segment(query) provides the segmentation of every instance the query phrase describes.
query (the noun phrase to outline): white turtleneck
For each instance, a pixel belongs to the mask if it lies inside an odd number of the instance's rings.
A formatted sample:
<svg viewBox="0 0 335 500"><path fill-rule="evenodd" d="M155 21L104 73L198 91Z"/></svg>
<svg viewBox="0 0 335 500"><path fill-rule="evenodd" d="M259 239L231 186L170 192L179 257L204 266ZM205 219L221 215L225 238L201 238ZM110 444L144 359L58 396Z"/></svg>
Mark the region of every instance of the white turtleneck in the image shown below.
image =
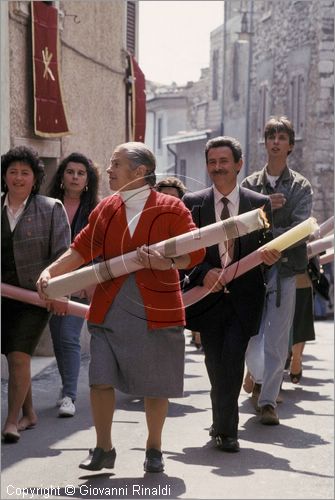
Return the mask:
<svg viewBox="0 0 335 500"><path fill-rule="evenodd" d="M118 194L122 199L125 205L128 228L131 236L133 236L135 230L142 212L145 204L151 192L150 188L147 184L139 188L125 191L115 191L111 194Z"/></svg>

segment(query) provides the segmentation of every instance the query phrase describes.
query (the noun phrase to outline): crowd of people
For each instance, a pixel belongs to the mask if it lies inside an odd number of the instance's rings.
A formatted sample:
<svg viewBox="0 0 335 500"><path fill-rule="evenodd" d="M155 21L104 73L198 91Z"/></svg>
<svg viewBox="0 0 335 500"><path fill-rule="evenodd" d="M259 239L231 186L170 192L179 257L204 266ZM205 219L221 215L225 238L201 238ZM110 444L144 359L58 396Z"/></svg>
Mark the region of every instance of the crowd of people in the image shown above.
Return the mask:
<svg viewBox="0 0 335 500"><path fill-rule="evenodd" d="M96 433L96 443L78 467L95 471L114 467L116 456L112 426L116 399L115 390L143 398L147 425L144 465L145 472L163 472L162 435L170 398L183 398L185 339L183 334L185 326L192 331L192 342L202 347L209 380L212 418L209 432L217 449L231 453L238 452L239 397L242 385L248 393L263 425L280 424L277 408L285 368L289 368L292 383L299 383L302 376L302 358L305 342L316 339L313 324L313 291L308 269L306 240L283 251L260 249L262 263L228 283L223 282L221 271L308 218L312 209L312 189L308 180L288 166L287 159L294 147L295 135L291 122L284 116L276 116L267 121L264 132L267 161L265 167L240 182L238 178L243 165L241 145L236 138L225 136L211 138L205 146L205 163L212 186L197 192L189 192L179 178L168 177L156 182L156 160L149 148L142 143L132 142L121 144L113 151L107 171L111 195L98 200L98 168L83 153L72 153L60 162L46 196L38 194L44 177L44 166L36 152L26 147L14 147L1 157L2 203L2 282L37 291L47 307L41 307L2 297L2 306L7 309L1 320L2 352L6 356L9 369L8 394L8 414L1 433L5 443L19 442L21 431L36 426L37 416L33 406L30 370L31 357L48 321L61 382L57 403L59 417L74 417L80 362L80 334L85 319L65 314L64 308L47 296L50 279L100 260L106 260L134 251L138 270L72 293L70 299L89 305L87 323L90 336L90 355L89 378L91 410ZM263 208L270 226L261 230L177 257L167 257L150 245L252 210ZM186 309L181 294L195 286L206 288L206 296Z"/></svg>

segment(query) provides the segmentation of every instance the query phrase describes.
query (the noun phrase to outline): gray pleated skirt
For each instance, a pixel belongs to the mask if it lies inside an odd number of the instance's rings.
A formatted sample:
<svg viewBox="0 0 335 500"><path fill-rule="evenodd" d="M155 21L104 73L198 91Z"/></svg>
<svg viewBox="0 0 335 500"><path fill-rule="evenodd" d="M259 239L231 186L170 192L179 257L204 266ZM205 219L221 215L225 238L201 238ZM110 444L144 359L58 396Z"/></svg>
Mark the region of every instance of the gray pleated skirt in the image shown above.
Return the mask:
<svg viewBox="0 0 335 500"><path fill-rule="evenodd" d="M122 392L140 397L173 398L183 397L184 360L185 350L185 339L183 333L184 328L174 326L152 330L148 329L142 297L137 287L134 274L130 274L110 307L102 324L88 323L88 329L91 334L90 347L91 357L89 371L89 385L108 384Z"/></svg>

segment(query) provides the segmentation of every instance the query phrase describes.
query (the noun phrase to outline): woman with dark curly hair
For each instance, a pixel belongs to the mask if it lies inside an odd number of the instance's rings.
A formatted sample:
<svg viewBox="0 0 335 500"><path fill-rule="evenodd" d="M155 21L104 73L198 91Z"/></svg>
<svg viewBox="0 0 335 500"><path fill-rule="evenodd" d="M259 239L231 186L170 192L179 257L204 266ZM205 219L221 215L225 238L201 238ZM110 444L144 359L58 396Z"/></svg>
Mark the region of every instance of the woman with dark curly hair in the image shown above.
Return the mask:
<svg viewBox="0 0 335 500"><path fill-rule="evenodd" d="M71 242L86 224L87 225L89 215L98 203L98 170L87 157L80 153L72 153L61 162L51 183L49 193L51 197L60 199L64 204L71 226ZM80 343L80 333L85 319L73 315L61 316L53 315L49 323L57 363L62 383L62 387L56 404L59 408L58 415L62 417L73 417L75 413L75 404L80 366L81 352ZM71 295L71 300L88 304L89 291L82 290Z"/></svg>
<svg viewBox="0 0 335 500"><path fill-rule="evenodd" d="M1 157L1 182L3 194L1 200L1 270L3 282L26 289L35 290L36 279L47 264L58 258L70 245L70 230L65 210L61 202L38 194L44 175L44 166L35 150L22 146L13 148ZM2 352L7 358L9 372L8 389L8 413L2 433L5 442L17 442L20 437L19 431L34 427L37 422L37 416L33 408L31 387L30 360L50 315L47 309L2 297L2 308L1 327ZM48 307L56 312L54 304L50 303Z"/></svg>

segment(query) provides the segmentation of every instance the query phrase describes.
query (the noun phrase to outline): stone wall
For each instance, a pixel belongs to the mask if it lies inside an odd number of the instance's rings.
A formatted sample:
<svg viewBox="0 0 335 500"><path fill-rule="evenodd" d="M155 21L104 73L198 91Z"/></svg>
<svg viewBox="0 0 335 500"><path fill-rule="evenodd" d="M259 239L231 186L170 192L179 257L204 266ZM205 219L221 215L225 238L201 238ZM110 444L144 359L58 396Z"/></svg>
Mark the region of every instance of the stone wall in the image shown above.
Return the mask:
<svg viewBox="0 0 335 500"><path fill-rule="evenodd" d="M334 64L333 60L334 40L333 20L334 16L334 1L330 0L319 2L315 0L286 2L286 0L272 2L271 12L264 18L261 0L254 3L253 63L251 76L250 141L251 160L250 171L258 169L264 165L266 158L264 144L257 129L259 109L259 85L262 78L268 81L269 89L268 115L285 114L292 120L293 112L290 101L290 76L294 70L302 70L305 87L305 100L302 104L304 116L304 127L289 158L290 167L300 172L311 181L314 191L314 214L320 222L331 216L333 212L333 169L334 147L333 131L334 91Z"/></svg>

